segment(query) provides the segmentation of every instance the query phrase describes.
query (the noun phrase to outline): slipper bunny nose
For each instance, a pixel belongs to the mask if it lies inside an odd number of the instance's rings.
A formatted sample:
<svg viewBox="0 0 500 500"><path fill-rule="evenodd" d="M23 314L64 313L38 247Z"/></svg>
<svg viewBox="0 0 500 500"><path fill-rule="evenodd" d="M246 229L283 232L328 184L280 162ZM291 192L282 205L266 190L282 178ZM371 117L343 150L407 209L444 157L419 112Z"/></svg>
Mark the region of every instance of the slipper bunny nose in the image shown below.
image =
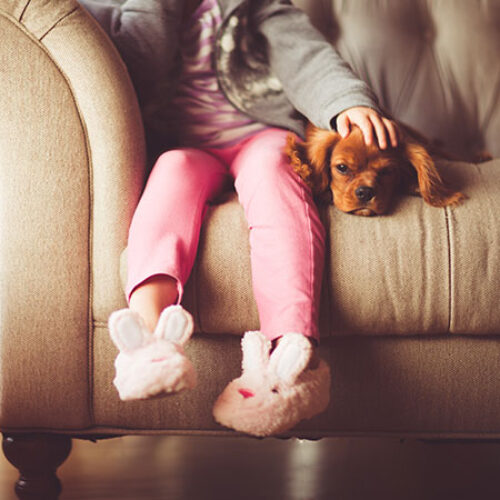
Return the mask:
<svg viewBox="0 0 500 500"><path fill-rule="evenodd" d="M254 397L254 394L250 391L246 389L239 389L238 393L239 392L245 399L252 397Z"/></svg>

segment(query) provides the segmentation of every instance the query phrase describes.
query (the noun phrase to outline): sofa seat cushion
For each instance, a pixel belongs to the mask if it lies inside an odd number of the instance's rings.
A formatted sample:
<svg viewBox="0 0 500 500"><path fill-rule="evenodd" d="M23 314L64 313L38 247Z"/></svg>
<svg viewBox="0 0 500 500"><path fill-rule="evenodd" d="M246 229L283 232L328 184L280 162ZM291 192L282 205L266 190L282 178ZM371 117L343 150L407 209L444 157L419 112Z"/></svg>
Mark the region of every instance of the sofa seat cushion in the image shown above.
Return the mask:
<svg viewBox="0 0 500 500"><path fill-rule="evenodd" d="M420 197L402 196L392 214L383 217L365 218L345 214L332 207L324 208L321 215L328 234L328 248L321 303L321 335L428 335L448 333L490 335L500 334L499 282L500 278L500 231L496 211L500 201L500 159L483 164L443 163L442 167L448 175L456 179L469 198L459 207L439 209L426 205ZM248 230L242 208L234 195L230 200L210 208L203 226L198 257L186 290L184 304L194 314L199 332L239 334L259 327L258 315L252 292ZM126 254L122 260L122 274L126 275Z"/></svg>
<svg viewBox="0 0 500 500"><path fill-rule="evenodd" d="M500 437L500 429L498 425L500 380L497 367L500 345L495 338L477 339L463 336L405 338L393 337L338 337L326 339L321 346L321 356L332 366L331 404L326 412L301 423L292 431L292 435L313 438L328 436L371 434L397 437L482 438L494 439ZM187 354L197 370L199 381L196 388L170 397L140 401L121 402L112 383L114 375L113 362L115 351L106 329L98 327L95 332L92 410L94 427L85 432L106 434L153 433L157 432L203 434L232 433L215 423L212 414L213 404L228 382L241 374L241 350L238 337L232 336L198 335L187 344Z"/></svg>

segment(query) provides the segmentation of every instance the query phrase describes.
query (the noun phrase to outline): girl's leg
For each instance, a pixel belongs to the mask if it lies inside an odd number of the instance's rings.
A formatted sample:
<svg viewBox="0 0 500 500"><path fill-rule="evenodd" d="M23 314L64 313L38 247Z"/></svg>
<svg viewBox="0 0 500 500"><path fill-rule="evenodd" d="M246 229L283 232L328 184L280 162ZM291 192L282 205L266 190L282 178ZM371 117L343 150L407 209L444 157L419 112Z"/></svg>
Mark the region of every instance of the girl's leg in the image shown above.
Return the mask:
<svg viewBox="0 0 500 500"><path fill-rule="evenodd" d="M283 432L295 426L300 420L311 417L325 410L329 402L330 386L330 373L327 363L318 359L315 365L311 363L314 351L301 334L309 338L313 346L318 338L318 308L323 266L325 232L308 188L292 170L283 152L286 141L286 132L274 129L261 132L243 145L231 164L230 168L241 203L244 208L250 230L251 257L254 293L259 312L262 333L270 340L281 338L281 342L269 357L269 342L254 332L247 332L242 343L244 356L243 373L226 387L214 404L213 417L222 425L261 437ZM254 371L260 368L265 371L260 378Z"/></svg>
<svg viewBox="0 0 500 500"><path fill-rule="evenodd" d="M139 313L143 319L149 331L154 331L162 311L170 305L177 303L178 299L178 284L177 280L167 275L155 275L146 280L135 288L130 297L129 302L130 309Z"/></svg>
<svg viewBox="0 0 500 500"><path fill-rule="evenodd" d="M288 332L297 332L317 340L319 336L318 329L318 313L324 258L324 245L325 231L312 198L310 190L292 170L283 151L285 146L287 131L272 129L258 134L244 146L231 164L230 171L235 179L235 186L246 215L250 230L251 259L254 293L258 308L262 332L272 340Z"/></svg>
<svg viewBox="0 0 500 500"><path fill-rule="evenodd" d="M158 160L153 169L132 221L129 234L128 257L128 280L126 291L130 307L141 315L150 330L154 330L161 312L165 307L181 301L184 285L190 274L196 253L201 225L208 203L219 195L230 180L226 167L222 162L206 152L192 149L184 149L165 152Z"/></svg>

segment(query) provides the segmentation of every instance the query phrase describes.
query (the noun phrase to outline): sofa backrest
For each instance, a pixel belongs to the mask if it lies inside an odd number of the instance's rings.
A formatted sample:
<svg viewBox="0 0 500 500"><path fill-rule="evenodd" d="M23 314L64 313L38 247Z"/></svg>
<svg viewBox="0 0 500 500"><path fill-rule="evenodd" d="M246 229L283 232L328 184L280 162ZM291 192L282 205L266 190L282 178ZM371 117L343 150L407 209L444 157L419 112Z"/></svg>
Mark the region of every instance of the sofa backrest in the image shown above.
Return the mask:
<svg viewBox="0 0 500 500"><path fill-rule="evenodd" d="M485 150L496 156L500 156L500 2L496 0L294 0L294 3L309 13L314 23L337 47L339 51L361 78L368 82L377 94L383 107L395 117L413 126L431 138L441 140L449 150L467 157Z"/></svg>

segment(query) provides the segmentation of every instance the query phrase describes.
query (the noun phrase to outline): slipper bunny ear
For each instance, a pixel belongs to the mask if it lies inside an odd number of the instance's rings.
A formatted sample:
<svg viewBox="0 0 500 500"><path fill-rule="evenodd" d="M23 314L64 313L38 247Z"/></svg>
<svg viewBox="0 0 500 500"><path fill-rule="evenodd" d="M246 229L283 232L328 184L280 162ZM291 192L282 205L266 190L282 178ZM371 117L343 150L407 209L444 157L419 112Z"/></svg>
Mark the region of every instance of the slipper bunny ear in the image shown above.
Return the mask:
<svg viewBox="0 0 500 500"><path fill-rule="evenodd" d="M269 367L278 377L282 381L289 385L293 385L298 376L305 370L309 363L312 353L312 346L309 340L303 335L296 333L290 333L284 335L272 353L270 359Z"/></svg>
<svg viewBox="0 0 500 500"><path fill-rule="evenodd" d="M260 331L249 331L251 332L246 332L241 342L243 355L242 364L242 368L243 372L251 372L262 373L267 367L269 360L269 354L271 347L271 343Z"/></svg>
<svg viewBox="0 0 500 500"><path fill-rule="evenodd" d="M110 316L108 323L111 338L120 351L125 352L130 352L140 347L146 343L146 338L150 335L140 315L129 309L123 309L113 312Z"/></svg>
<svg viewBox="0 0 500 500"><path fill-rule="evenodd" d="M193 332L193 320L191 315L180 305L175 305L167 307L161 314L153 336L157 338L169 341L175 344L183 346L190 338Z"/></svg>

